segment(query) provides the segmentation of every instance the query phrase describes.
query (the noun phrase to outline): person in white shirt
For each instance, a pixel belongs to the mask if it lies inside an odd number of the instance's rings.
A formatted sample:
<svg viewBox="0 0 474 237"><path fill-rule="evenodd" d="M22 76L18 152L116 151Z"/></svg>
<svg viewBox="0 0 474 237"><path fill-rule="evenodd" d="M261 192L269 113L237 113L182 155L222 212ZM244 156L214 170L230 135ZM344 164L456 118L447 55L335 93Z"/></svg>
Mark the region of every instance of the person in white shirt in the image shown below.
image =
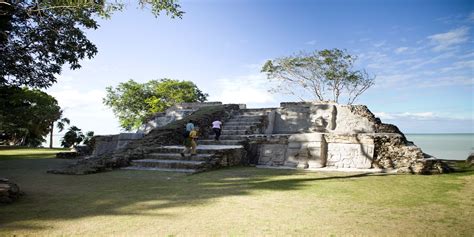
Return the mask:
<svg viewBox="0 0 474 237"><path fill-rule="evenodd" d="M218 141L221 134L222 124L222 122L220 120L216 120L212 122L212 128L215 134L215 140Z"/></svg>

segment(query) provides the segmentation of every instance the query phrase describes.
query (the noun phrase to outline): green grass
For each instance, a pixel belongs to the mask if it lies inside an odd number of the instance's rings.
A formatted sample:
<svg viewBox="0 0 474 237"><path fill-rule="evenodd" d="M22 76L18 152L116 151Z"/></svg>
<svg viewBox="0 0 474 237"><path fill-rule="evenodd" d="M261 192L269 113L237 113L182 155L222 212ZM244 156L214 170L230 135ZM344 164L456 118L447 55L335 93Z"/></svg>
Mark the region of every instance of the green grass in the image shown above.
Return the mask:
<svg viewBox="0 0 474 237"><path fill-rule="evenodd" d="M421 176L415 175L377 175L362 173L342 173L302 172L287 170L273 170L242 167L220 170L193 175L122 170L83 176L51 175L44 171L72 161L57 159L4 159L4 151L0 151L0 175L18 183L26 195L13 204L0 206L0 236L24 235L41 236L107 236L116 235L147 236L151 235L166 236L289 236L354 236L474 236L474 171L468 168L463 172L444 175Z"/></svg>
<svg viewBox="0 0 474 237"><path fill-rule="evenodd" d="M19 147L0 146L0 161L3 160L10 160L15 159L13 160L22 159L38 159L55 158L55 155L59 152L65 152L69 151L69 149L61 148L55 148L51 149L47 148L33 148L23 147L17 148Z"/></svg>

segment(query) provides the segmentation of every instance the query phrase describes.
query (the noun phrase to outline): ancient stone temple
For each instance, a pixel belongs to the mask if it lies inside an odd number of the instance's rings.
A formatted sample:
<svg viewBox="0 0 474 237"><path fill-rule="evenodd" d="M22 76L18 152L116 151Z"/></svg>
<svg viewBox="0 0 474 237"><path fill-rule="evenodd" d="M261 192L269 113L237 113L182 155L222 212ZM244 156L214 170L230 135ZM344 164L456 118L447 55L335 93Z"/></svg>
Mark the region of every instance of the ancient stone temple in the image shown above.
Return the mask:
<svg viewBox="0 0 474 237"><path fill-rule="evenodd" d="M422 173L443 172L443 165L434 158L424 153L412 143L406 140L405 136L394 125L384 124L371 113L366 106L356 105L343 105L327 103L281 103L280 108L252 109L245 109L233 116L224 128L224 139L239 141L245 140L249 160L263 167L284 167L306 169L366 169L395 170L399 172Z"/></svg>
<svg viewBox="0 0 474 237"><path fill-rule="evenodd" d="M124 134L108 136L97 136L94 156L82 164L92 163L94 168L86 172L108 168L143 169L194 173L226 166L241 165L255 165L259 167L319 170L366 171L413 173L425 174L446 172L450 169L445 163L425 153L418 147L406 139L396 126L383 123L371 113L367 107L362 105L342 105L333 103L293 102L281 103L279 108L246 109L245 105L230 104L225 106L218 102L210 103L186 103L177 105L153 117L135 134ZM201 132L197 150L199 155L192 157L183 157L179 154L183 148L181 135L185 124L189 119L193 119ZM220 141L214 141L209 124L215 119L223 120L223 129Z"/></svg>

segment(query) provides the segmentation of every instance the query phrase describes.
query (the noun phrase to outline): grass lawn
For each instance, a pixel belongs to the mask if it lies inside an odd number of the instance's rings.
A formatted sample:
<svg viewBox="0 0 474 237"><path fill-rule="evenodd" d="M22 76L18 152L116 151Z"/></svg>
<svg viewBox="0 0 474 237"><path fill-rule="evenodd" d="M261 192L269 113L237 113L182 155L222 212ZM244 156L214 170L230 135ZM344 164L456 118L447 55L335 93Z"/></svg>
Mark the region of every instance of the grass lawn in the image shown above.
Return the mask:
<svg viewBox="0 0 474 237"><path fill-rule="evenodd" d="M193 175L187 175L146 171L121 170L84 176L73 176L46 174L46 170L71 161L53 158L44 150L25 150L0 150L0 177L5 177L17 183L26 195L13 204L0 206L0 236L26 235L39 236L77 235L84 236L124 235L141 236L200 236L204 235L219 236L332 236L427 236L474 236L474 169L468 169L464 172L444 175L421 176L417 175L375 175L363 173L331 173L260 169L248 167L225 169Z"/></svg>
<svg viewBox="0 0 474 237"><path fill-rule="evenodd" d="M33 149L25 147L18 148L16 147L0 146L0 161L7 160L30 159L36 159L55 158L56 153L61 152L66 152L70 150L71 149L63 148L55 148L51 149L47 148L37 148Z"/></svg>

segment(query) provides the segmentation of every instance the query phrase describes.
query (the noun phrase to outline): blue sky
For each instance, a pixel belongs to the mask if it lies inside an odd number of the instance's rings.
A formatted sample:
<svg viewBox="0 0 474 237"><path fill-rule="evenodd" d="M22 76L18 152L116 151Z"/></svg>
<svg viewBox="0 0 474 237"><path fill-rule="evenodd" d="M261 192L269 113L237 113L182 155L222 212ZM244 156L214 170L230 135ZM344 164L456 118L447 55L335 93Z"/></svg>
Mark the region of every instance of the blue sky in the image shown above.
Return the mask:
<svg viewBox="0 0 474 237"><path fill-rule="evenodd" d="M384 122L396 124L404 133L474 132L473 94L474 90L474 5L472 1L424 1L418 0L402 1L319 1L209 0L180 1L185 14L183 19L170 19L165 16L154 18L150 12L130 5L122 12L115 13L110 20L100 20L101 28L86 33L97 46L100 52L94 59L82 61L83 68L71 72L65 67L56 84L46 91L56 97L73 124L86 131L92 130L99 134L113 134L121 131L111 110L102 105L106 86L115 86L130 79L141 82L154 79L167 78L192 81L210 95L209 100L227 103L245 103L250 107L277 107L281 101L294 101L298 99L267 92L271 85L259 70L266 60L289 55L297 52L336 48L345 49L350 53L359 57L357 66L376 76L376 85L369 89L356 103L365 104Z"/></svg>

